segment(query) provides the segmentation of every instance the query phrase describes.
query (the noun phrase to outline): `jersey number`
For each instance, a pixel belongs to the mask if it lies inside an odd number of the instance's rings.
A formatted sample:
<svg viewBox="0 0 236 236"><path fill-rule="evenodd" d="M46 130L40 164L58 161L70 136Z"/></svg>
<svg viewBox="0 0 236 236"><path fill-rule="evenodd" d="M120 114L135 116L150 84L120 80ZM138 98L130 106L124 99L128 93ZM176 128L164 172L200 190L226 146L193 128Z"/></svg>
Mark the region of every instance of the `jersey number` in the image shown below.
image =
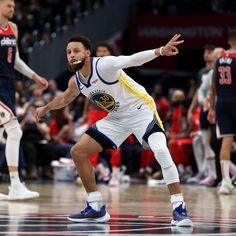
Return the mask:
<svg viewBox="0 0 236 236"><path fill-rule="evenodd" d="M13 48L11 47L8 48L8 52L7 59L8 63L12 63L13 52Z"/></svg>
<svg viewBox="0 0 236 236"><path fill-rule="evenodd" d="M220 72L220 76L219 83L222 85L230 85L232 83L231 68L230 66L220 66L218 69L219 74Z"/></svg>

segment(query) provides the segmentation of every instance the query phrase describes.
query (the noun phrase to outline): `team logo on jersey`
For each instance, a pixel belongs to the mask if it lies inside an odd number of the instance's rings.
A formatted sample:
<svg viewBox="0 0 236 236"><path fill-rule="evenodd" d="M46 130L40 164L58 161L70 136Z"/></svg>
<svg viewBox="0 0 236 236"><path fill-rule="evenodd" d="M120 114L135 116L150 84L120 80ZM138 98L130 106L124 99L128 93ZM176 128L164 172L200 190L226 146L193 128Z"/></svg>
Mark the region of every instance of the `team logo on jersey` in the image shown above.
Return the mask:
<svg viewBox="0 0 236 236"><path fill-rule="evenodd" d="M105 93L95 93L91 95L91 100L99 107L103 109L108 111L109 112L116 111L118 108L119 107L119 103L116 103L114 98L110 95Z"/></svg>
<svg viewBox="0 0 236 236"><path fill-rule="evenodd" d="M15 46L16 44L16 39L12 39L8 37L3 37L0 42L1 46Z"/></svg>

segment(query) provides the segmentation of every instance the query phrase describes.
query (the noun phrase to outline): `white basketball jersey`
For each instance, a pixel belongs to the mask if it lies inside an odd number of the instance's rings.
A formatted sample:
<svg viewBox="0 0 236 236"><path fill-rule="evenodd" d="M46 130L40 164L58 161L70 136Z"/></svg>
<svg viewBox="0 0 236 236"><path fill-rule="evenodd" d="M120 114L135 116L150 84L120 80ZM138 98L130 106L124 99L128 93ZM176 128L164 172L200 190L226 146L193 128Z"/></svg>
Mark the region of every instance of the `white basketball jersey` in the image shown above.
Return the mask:
<svg viewBox="0 0 236 236"><path fill-rule="evenodd" d="M98 63L101 58L91 58L91 73L87 81L87 84L84 83L78 71L76 74L76 83L79 91L87 97L98 106L107 111L113 113L117 113L117 115L120 113L130 111L137 111L147 106L153 111L161 125L161 122L157 112L155 103L153 99L147 92L144 87L137 83L131 78L121 69L119 69L119 78L102 78L99 70Z"/></svg>

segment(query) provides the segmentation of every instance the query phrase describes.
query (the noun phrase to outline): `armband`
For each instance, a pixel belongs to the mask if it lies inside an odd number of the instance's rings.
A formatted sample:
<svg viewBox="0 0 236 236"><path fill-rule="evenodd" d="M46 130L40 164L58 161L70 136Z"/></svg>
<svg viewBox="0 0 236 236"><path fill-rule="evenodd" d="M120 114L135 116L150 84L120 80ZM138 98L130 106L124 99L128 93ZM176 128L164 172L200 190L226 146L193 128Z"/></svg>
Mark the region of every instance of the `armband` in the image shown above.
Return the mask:
<svg viewBox="0 0 236 236"><path fill-rule="evenodd" d="M19 72L26 76L27 77L31 79L32 79L32 77L35 73L32 69L31 70L27 64L26 66L26 63L19 57L19 53L16 53L14 68Z"/></svg>

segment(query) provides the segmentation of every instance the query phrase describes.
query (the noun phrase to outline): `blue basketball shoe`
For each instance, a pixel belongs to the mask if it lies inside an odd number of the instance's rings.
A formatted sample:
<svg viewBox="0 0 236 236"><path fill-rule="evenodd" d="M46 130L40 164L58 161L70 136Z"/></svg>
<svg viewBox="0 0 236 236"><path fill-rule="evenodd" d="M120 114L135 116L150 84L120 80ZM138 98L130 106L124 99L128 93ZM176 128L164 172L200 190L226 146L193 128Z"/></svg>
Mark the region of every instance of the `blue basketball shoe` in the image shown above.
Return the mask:
<svg viewBox="0 0 236 236"><path fill-rule="evenodd" d="M185 203L182 203L182 204L173 210L173 218L171 222L171 226L172 225L183 227L192 227L193 225L193 223L191 219L188 215L186 208Z"/></svg>
<svg viewBox="0 0 236 236"><path fill-rule="evenodd" d="M77 214L70 215L68 218L68 220L75 222L105 222L109 221L110 217L109 213L106 211L106 207L104 204L101 208L100 211L96 211L90 206L88 202L87 201L87 206L84 210Z"/></svg>

